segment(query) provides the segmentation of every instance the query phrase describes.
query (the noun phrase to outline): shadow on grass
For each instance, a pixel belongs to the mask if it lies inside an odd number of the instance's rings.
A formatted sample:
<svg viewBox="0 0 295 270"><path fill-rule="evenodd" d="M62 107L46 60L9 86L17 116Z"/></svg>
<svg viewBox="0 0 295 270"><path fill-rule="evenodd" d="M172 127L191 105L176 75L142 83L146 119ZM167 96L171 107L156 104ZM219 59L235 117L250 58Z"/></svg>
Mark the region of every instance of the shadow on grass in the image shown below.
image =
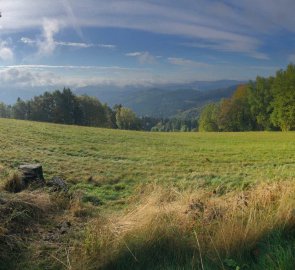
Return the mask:
<svg viewBox="0 0 295 270"><path fill-rule="evenodd" d="M139 239L135 242L126 240L126 244L124 248L106 264L99 269L109 270L113 269L118 270L134 269L138 270L151 269L165 269L169 270L188 269L204 269L215 270L219 269L232 270L240 270L244 269L259 270L275 270L279 269L290 270L295 270L295 230L288 230L276 229L264 235L254 244L252 249L246 250L237 250L232 254L226 257L212 256L212 253L205 251L201 254L202 262L200 259L200 254L198 249L192 245L192 239L186 239L181 236L175 239L175 235L171 237L164 236L160 236L156 240L148 242Z"/></svg>
<svg viewBox="0 0 295 270"><path fill-rule="evenodd" d="M193 269L199 266L199 253L190 243L189 239L180 241L172 237L162 236L158 235L157 240L146 242L143 238L141 243L139 238L135 243L131 243L126 238L126 244L124 249L108 263L101 268L107 270L115 269L117 270L130 269Z"/></svg>
<svg viewBox="0 0 295 270"><path fill-rule="evenodd" d="M251 254L253 262L250 269L256 270L263 269L274 270L278 269L291 270L295 269L295 230L289 228L285 230L280 229L276 229L261 238L256 245Z"/></svg>

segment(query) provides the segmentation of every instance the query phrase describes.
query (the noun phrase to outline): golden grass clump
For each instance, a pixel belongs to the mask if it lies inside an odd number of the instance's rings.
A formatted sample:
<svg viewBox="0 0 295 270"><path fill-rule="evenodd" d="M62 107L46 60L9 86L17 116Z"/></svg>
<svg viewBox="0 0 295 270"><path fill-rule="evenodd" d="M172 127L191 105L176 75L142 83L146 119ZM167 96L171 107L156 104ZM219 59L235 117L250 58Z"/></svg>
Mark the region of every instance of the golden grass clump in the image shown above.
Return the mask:
<svg viewBox="0 0 295 270"><path fill-rule="evenodd" d="M199 226L204 238L203 242L206 243L205 248L211 251L217 252L219 256L225 257L234 254L241 256L244 251L253 249L258 241L265 235L276 229L280 229L284 230L287 226L294 226L294 218L293 214L295 207L295 184L289 183L284 183L262 184L251 190L246 192L242 192L238 194L229 194L223 198L224 215L214 222L212 222L206 226Z"/></svg>
<svg viewBox="0 0 295 270"><path fill-rule="evenodd" d="M180 267L188 266L188 264L197 266L201 269L207 263L223 268L225 258L241 258L246 251L250 254L259 240L276 229L286 229L294 227L295 191L295 186L292 182L282 183L262 184L250 190L242 192L234 192L221 196L202 190L193 192L181 193L174 189L167 189L157 186L149 187L149 192L141 194L140 203L136 204L132 210L120 215L110 215L109 217L92 220L89 224L83 246L78 248L79 252L79 261L86 265L88 269L119 269L124 263L130 267L134 265L144 265L152 263L159 265L175 259ZM133 201L138 201L139 197ZM79 263L75 264L79 268Z"/></svg>

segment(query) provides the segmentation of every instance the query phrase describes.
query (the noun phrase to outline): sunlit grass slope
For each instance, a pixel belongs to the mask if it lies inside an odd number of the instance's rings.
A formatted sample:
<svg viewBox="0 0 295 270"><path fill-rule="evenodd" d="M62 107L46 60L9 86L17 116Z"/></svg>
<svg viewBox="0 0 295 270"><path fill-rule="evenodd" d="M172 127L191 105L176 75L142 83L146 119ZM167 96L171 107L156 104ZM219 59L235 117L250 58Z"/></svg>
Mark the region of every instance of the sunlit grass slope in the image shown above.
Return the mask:
<svg viewBox="0 0 295 270"><path fill-rule="evenodd" d="M66 195L53 194L42 188L31 194L29 190L15 194L2 193L14 202L23 203L24 198L30 197L29 203L24 203L38 208L46 197L45 210L50 206L51 211L44 211L51 226L55 226L55 220L70 220L74 228L65 242L62 237L54 244L38 240L51 231L46 222L36 224L41 228L30 234L30 244L22 250L21 269L43 269L45 265L52 269L219 269L274 269L295 269L295 133L267 132L235 133L149 133L69 126L0 119L0 184L9 179L19 164L37 162L43 165L46 180L56 175L63 177L70 185L70 193ZM7 222L0 225L0 252L2 239L7 240L8 225L15 219L3 217ZM40 244L43 251L40 257Z"/></svg>
<svg viewBox="0 0 295 270"><path fill-rule="evenodd" d="M154 182L165 185L174 185L181 189L195 189L199 187L211 187L222 193L232 189L239 189L258 182L294 179L295 175L295 133L206 133L148 133L68 126L21 121L0 119L0 177L5 176L9 169L16 169L18 165L24 163L39 162L43 165L46 179L57 174L76 184L74 188L80 188L100 197L107 202L122 200L132 192L133 187L141 183ZM95 185L88 180L91 176Z"/></svg>

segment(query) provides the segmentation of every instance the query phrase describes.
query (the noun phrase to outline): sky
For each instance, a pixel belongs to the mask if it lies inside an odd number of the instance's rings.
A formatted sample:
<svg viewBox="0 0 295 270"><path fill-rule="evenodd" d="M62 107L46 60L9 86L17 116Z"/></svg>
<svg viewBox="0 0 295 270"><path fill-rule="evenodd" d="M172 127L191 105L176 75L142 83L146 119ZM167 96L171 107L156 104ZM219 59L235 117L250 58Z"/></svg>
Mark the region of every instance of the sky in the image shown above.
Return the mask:
<svg viewBox="0 0 295 270"><path fill-rule="evenodd" d="M0 0L0 8L2 15L0 19L0 90L9 95L9 89L20 89L41 88L51 89L64 86L76 88L91 85L114 85L118 86L163 84L167 83L190 82L198 80L212 81L222 79L246 80L255 79L256 75L266 76L273 75L277 69L285 68L288 63L295 62L295 0L222 0L218 1L208 0L73 0Z"/></svg>

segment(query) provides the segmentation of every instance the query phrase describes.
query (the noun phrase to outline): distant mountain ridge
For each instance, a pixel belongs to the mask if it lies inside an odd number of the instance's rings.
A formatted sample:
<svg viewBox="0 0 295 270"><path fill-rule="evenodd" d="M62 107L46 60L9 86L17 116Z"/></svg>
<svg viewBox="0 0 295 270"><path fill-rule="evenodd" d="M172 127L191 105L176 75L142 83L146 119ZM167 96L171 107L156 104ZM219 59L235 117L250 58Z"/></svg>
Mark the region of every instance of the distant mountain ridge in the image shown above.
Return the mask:
<svg viewBox="0 0 295 270"><path fill-rule="evenodd" d="M235 90L237 86L244 82L228 80L223 81L205 82L195 82L187 84L174 84L151 88L143 87L141 89L133 88L122 88L118 89L110 88L104 88L93 86L76 89L76 93L80 95L85 94L97 97L100 101L105 102L111 106L118 104L128 107L135 111L137 115L154 117L169 118L183 114L182 117L187 117L189 115L195 115L195 118L204 105L210 102L214 102L224 98L230 97ZM187 114L187 116L184 116L184 113L193 109L194 113Z"/></svg>
<svg viewBox="0 0 295 270"><path fill-rule="evenodd" d="M231 80L221 80L217 81L197 81L189 83L178 83L160 84L151 86L135 85L126 86L122 87L114 85L109 85L89 86L78 88L71 88L75 94L80 95L86 94L87 95L97 97L101 102L106 103L110 106L117 104L121 104L132 109L140 116L152 116L158 118L168 118L176 116L183 118L189 118L197 116L202 107L209 102L216 101L230 96L238 85L246 82ZM14 104L19 97L25 100L30 99L47 91L53 91L57 89L62 90L63 86L57 87L35 87L13 88L8 88L4 86L0 86L0 101L9 104Z"/></svg>

